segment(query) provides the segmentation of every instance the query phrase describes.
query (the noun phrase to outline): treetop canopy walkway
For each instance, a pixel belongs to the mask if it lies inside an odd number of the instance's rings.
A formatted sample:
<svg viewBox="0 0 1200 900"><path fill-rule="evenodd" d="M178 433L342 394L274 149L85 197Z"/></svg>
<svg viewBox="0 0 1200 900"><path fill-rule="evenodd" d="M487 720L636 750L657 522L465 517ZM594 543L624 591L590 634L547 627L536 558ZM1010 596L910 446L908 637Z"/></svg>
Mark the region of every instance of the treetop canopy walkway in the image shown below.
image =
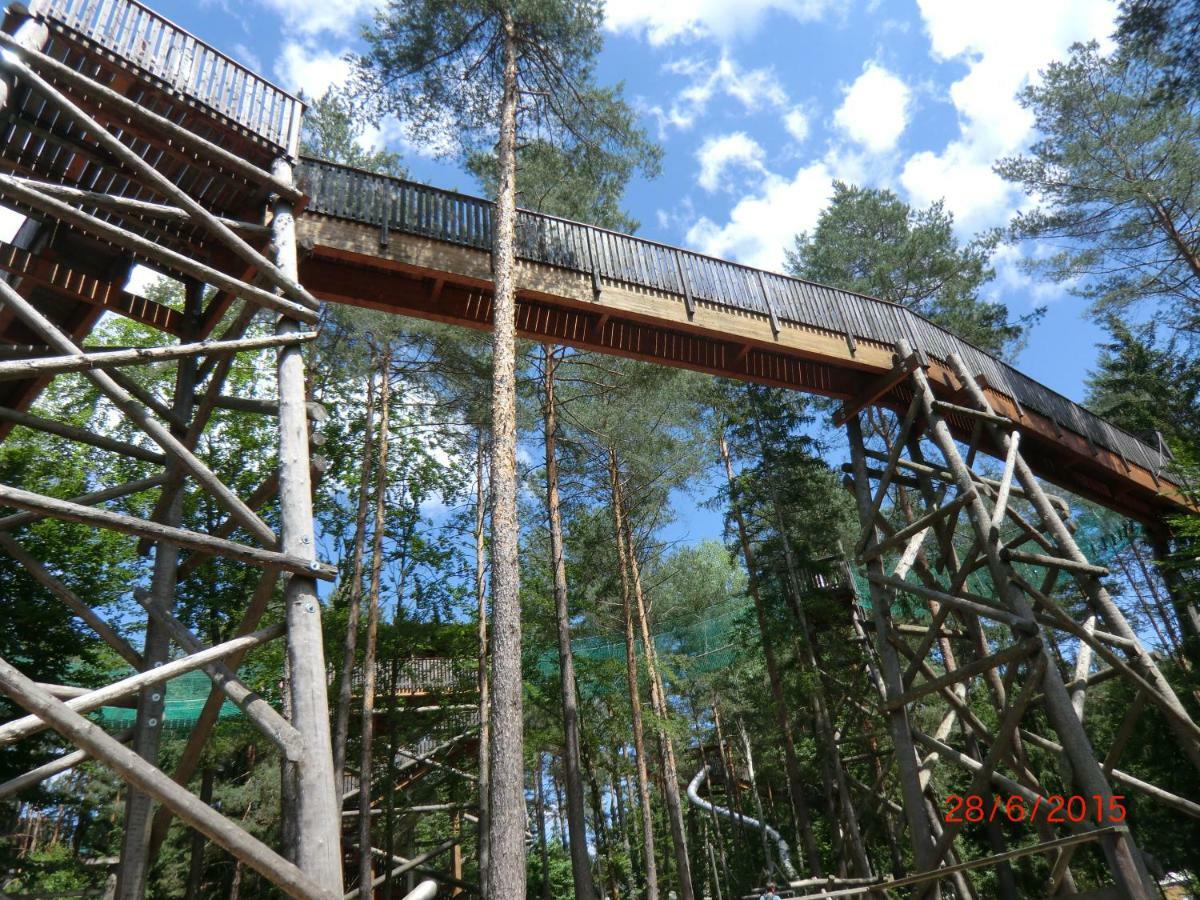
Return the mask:
<svg viewBox="0 0 1200 900"><path fill-rule="evenodd" d="M175 816L293 897L343 897L342 816L333 761L318 581L338 574L318 557L312 513L312 434L322 417L309 414L303 343L315 339L321 299L484 329L492 323L491 205L485 200L298 156L302 102L133 0L38 0L8 8L0 32L0 202L27 216L0 258L0 439L17 425L116 455L132 480L105 485L111 469L91 473L82 494L65 499L57 482L1 486L0 548L39 585L137 672L93 691L39 681L0 658L0 692L28 714L0 725L0 746L51 728L73 747L1 786L0 795L20 794L92 757L126 782L118 897L137 900ZM870 804L898 790L916 871L890 885L962 880L968 868L1006 864L1008 853L955 863L957 827L933 828L924 798L937 756L969 772L974 792L996 784L1031 801L1044 790L1024 764L1024 741L1060 756L1076 790L1105 801L1117 782L1182 814L1200 816L1198 805L1116 768L1144 709L1163 717L1184 757L1200 768L1200 729L1104 584L1108 569L1090 563L1073 534L1069 505L1042 489L1043 478L1160 530L1167 514L1196 510L1159 451L904 307L554 217L524 211L518 218L517 326L526 337L840 398L861 535L851 554L867 576L845 624L866 647L859 672L864 734L886 722L894 763L866 787ZM277 852L187 789L228 699L284 759L285 853ZM147 610L145 640L137 650L100 612L111 598L77 594L79 572L47 565L24 547L27 526L46 518L117 532L154 553L134 598ZM229 408L274 417L279 451L244 497L211 468L200 445L238 352L273 353L275 400ZM213 556L255 568L241 622L211 647L175 616L177 585ZM1052 828L1019 852L1053 856L1045 896L1074 891L1069 859L1077 840L1096 841L1121 895L1149 899L1153 889L1131 832L1121 827L1056 838ZM77 372L130 427L136 444L34 413L29 408L54 376ZM158 767L166 681L202 668L212 685L170 776ZM1101 764L1081 718L1088 685L1118 677L1138 694ZM283 636L287 643L286 716L251 690L237 675L245 655ZM128 317L160 332L151 345L107 352L81 344L106 312ZM140 262L184 283L184 301L169 305L125 291L129 271ZM894 412L899 436L889 451L864 438L859 414L873 404ZM122 366L174 361L172 396L165 400L122 372ZM111 735L85 714L137 695L133 733ZM203 493L223 512L206 531L187 527L182 500ZM903 596L931 614L918 642L892 620ZM669 641L720 657L720 627L672 634ZM960 700L980 678L999 724L991 729ZM948 744L958 720L988 750L976 761ZM890 498L900 485L920 500L920 516L903 522ZM977 472L977 449L1005 461L999 479ZM282 591L285 622L262 627L271 600ZM125 501L150 490L157 498L150 513ZM1069 683L1059 645L1069 642L1076 653ZM853 838L858 814L848 798L842 823ZM966 637L955 665L943 642ZM1068 610L1055 592L1060 580L1074 593ZM845 768L830 737L831 772ZM927 719L944 723L928 735L914 725ZM853 865L872 878L865 856Z"/></svg>
<svg viewBox="0 0 1200 900"><path fill-rule="evenodd" d="M850 411L874 402L903 410L910 398L902 379L908 366L928 365L935 390L952 402L962 389L946 362L957 353L984 389L996 412L1015 421L1032 465L1040 476L1154 527L1163 514L1192 508L1164 469L1163 453L906 307L593 226L523 210L517 214L517 252L521 263L517 329L527 336L843 399ZM491 202L486 200L308 158L302 160L297 177L309 200L298 226L305 255L300 265L306 286L323 299L485 328L490 320ZM947 407L947 419L958 436L970 437L978 418ZM898 340L907 340L915 357L897 372L893 358Z"/></svg>

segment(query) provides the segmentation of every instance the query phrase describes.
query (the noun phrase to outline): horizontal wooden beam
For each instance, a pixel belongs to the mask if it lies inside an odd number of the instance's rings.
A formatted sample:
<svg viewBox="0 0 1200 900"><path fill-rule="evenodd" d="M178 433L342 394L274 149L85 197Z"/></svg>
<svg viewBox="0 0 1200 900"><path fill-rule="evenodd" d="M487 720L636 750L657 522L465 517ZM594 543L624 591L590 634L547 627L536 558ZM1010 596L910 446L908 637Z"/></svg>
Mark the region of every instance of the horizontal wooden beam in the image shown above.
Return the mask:
<svg viewBox="0 0 1200 900"><path fill-rule="evenodd" d="M274 551L257 548L186 529L173 527L131 516L93 508L0 484L0 504L38 512L50 517L90 525L150 539L176 544L182 547L266 567L274 566L290 572L328 580L336 578L336 569L331 565Z"/></svg>
<svg viewBox="0 0 1200 900"><path fill-rule="evenodd" d="M194 671L231 654L259 646L284 634L285 626L278 624L143 671L66 700L66 707L78 713L85 713L114 703L155 685L160 685L173 678ZM37 715L32 715L0 725L0 746L7 745L43 730L48 725Z"/></svg>
<svg viewBox="0 0 1200 900"><path fill-rule="evenodd" d="M53 435L142 461L161 466L166 464L166 455L162 452L122 441L76 426L6 407L0 406L0 420Z"/></svg>
<svg viewBox="0 0 1200 900"><path fill-rule="evenodd" d="M304 332L293 334L247 338L226 341L210 340L175 345L107 351L89 351L77 356L56 356L34 359L0 361L0 381L62 374L72 372L171 361L194 356L216 356L302 344L315 339L318 332Z"/></svg>
<svg viewBox="0 0 1200 900"><path fill-rule="evenodd" d="M185 329L182 313L172 308L126 291L122 286L90 275L63 263L48 259L6 242L0 242L0 269L82 303L98 306L177 337L181 337Z"/></svg>

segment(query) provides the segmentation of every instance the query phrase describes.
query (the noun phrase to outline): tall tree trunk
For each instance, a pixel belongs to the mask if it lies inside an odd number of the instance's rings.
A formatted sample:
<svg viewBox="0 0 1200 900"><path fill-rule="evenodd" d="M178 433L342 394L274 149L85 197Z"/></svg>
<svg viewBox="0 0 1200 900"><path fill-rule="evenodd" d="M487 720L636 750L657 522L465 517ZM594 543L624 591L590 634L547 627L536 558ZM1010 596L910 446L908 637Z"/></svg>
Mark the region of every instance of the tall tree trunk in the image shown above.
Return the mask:
<svg viewBox="0 0 1200 900"><path fill-rule="evenodd" d="M660 725L657 735L662 766L664 792L676 863L680 900L694 900L687 843L679 792L679 782L673 744L665 728ZM656 663L656 652L649 628L643 587L628 513L626 509L622 515L626 552L636 605L636 611L641 635L653 710L660 723L666 723L668 714L663 685ZM620 488L618 469L617 502L624 505L623 492Z"/></svg>
<svg viewBox="0 0 1200 900"><path fill-rule="evenodd" d="M629 877L626 887L627 892L632 896L634 892L635 874L637 868L633 845L630 839L630 830L625 813L625 801L622 786L623 777L616 762L614 762L614 769L612 773L612 787L618 825L621 833L623 847L629 868ZM621 758L618 753L617 760Z"/></svg>
<svg viewBox="0 0 1200 900"><path fill-rule="evenodd" d="M515 26L509 8L502 6L503 93L499 125L498 176L493 252L494 278L492 503L492 605L493 655L492 664L490 856L487 877L488 895L493 898L523 898L526 884L524 847L525 819L521 650L521 615L519 593L519 554L515 368L515 256L516 122L518 98L518 52Z"/></svg>
<svg viewBox="0 0 1200 900"><path fill-rule="evenodd" d="M1200 604L1196 603L1190 595L1189 586L1177 570L1173 568L1170 559L1170 545L1167 538L1158 533L1151 533L1150 544L1154 559L1170 598L1182 639L1184 657L1188 660L1190 668L1200 665Z"/></svg>
<svg viewBox="0 0 1200 900"><path fill-rule="evenodd" d="M189 868L185 891L185 900L195 900L200 896L204 870L204 854L206 843L204 836L197 831L193 831L191 838ZM202 773L199 799L204 804L211 805L215 778L215 771L210 767L205 767Z"/></svg>
<svg viewBox="0 0 1200 900"><path fill-rule="evenodd" d="M577 900L597 900L588 855L580 754L580 733L568 601L568 594L560 504L556 445L557 431L555 379L558 358L551 345L545 345L545 364L543 410L545 442L546 488L553 575L564 734L564 772L569 842L574 887Z"/></svg>
<svg viewBox="0 0 1200 900"><path fill-rule="evenodd" d="M485 474L484 429L480 426L477 437L475 541L475 586L478 620L478 676L480 725L478 782L477 786L479 814L477 824L478 856L481 900L488 900L486 873L489 869L490 851L489 839L490 805L490 718L488 652L488 627L486 583L485 512L487 500L485 488Z"/></svg>
<svg viewBox="0 0 1200 900"><path fill-rule="evenodd" d="M367 605L368 617L363 658L363 674L359 787L359 876L360 894L368 897L373 877L371 822L371 794L377 640L380 615L380 597L388 474L391 352L387 349L381 359L380 410L370 582Z"/></svg>
<svg viewBox="0 0 1200 900"><path fill-rule="evenodd" d="M631 591L628 572L627 550L624 539L617 459L615 450L609 447L609 472L615 536L621 585L623 620L627 663L626 667L637 769L637 782L642 820L643 852L646 887L646 900L658 900L658 888L652 811L650 802L649 781L645 752L641 705L638 680Z"/></svg>
<svg viewBox="0 0 1200 900"><path fill-rule="evenodd" d="M820 860L813 855L815 844L811 839L810 811L803 793L803 780L796 751L790 714L784 693L782 678L758 581L758 569L745 521L736 493L736 483L728 444L723 434L719 438L719 446L730 489L730 508L733 513L748 574L748 587L755 609L777 726L784 751L785 771L793 817L801 836L815 875L820 876Z"/></svg>
<svg viewBox="0 0 1200 900"><path fill-rule="evenodd" d="M757 818L760 823L767 822L758 788L751 743L742 718L738 716L735 721L741 742L747 768L747 773ZM759 833L761 837L766 876L770 879L772 871L776 867L773 861L773 854L768 835L765 829L760 829Z"/></svg>
<svg viewBox="0 0 1200 900"><path fill-rule="evenodd" d="M352 570L347 603L347 619L333 739L334 768L339 794L342 790L349 727L353 672L356 655L361 603L363 562L367 516L369 509L369 488L373 454L374 372L367 377L366 409L360 469L360 475L352 556Z"/></svg>
<svg viewBox="0 0 1200 900"><path fill-rule="evenodd" d="M591 755L586 744L580 744L581 759L589 787L596 840L597 858L600 867L598 871L601 885L607 885L609 894L615 893L616 883L613 875L611 837L611 831L605 817L601 790Z"/></svg>
<svg viewBox="0 0 1200 900"><path fill-rule="evenodd" d="M551 887L549 873L549 859L546 830L546 808L544 792L544 779L543 756L540 750L537 754L534 774L535 782L534 789L536 812L538 823L537 831L541 869L541 892L542 900L551 900Z"/></svg>
<svg viewBox="0 0 1200 900"><path fill-rule="evenodd" d="M1174 654L1182 659L1180 653L1183 641L1178 629L1178 624L1175 617L1169 612L1159 587L1158 580L1148 566L1137 539L1133 537L1128 542L1130 551L1145 584L1152 597L1158 616L1171 639Z"/></svg>

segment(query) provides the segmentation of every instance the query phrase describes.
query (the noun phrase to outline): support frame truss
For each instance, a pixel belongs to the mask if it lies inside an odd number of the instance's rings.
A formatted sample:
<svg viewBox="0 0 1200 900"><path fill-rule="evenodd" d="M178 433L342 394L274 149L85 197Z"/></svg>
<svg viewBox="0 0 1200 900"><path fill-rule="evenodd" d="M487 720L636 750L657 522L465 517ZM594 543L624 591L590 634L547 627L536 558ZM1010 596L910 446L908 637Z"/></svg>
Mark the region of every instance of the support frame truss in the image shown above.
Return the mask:
<svg viewBox="0 0 1200 900"><path fill-rule="evenodd" d="M1051 860L1045 896L1075 892L1070 862L1077 847L1091 842L1100 848L1117 896L1141 899L1159 895L1129 828L1100 823L1070 825L1065 837L1042 816L1032 822L1040 843L1018 853L998 844L987 859L963 860L955 854L959 823L941 823L933 784L939 764L951 763L970 778L969 794L1002 793L1048 809L1047 790L1028 765L1031 749L1049 753L1057 762L1066 789L1111 804L1115 786L1196 818L1200 805L1119 770L1120 757L1143 710L1153 706L1170 726L1184 758L1200 769L1200 730L1104 585L1107 569L1089 562L1073 536L1068 503L1045 490L1023 458L1015 425L992 410L976 379L955 355L948 362L958 382L954 404L939 399L922 365L912 365L912 350L903 340L897 344L893 404L907 411L891 420L865 415L861 404L844 417L851 455L846 486L854 493L862 532L855 555L865 570L870 602L852 610L856 635L870 643L869 675L893 746L890 762L873 791L885 786L899 795L916 871L854 890L809 894L810 898L857 895L912 886L912 897L973 896L964 874L979 867L1005 868L1017 855L1044 854ZM1088 687L1113 677L1127 680L1137 697L1111 747L1096 749L1083 722ZM985 725L965 701L970 691L983 691L995 709L996 727ZM1004 462L999 479L978 471L981 446ZM1060 578L1082 599L1082 614L1055 596ZM942 719L932 735L915 724L937 710ZM973 434L967 447L954 439L947 417L956 416L957 433ZM1050 734L1040 733L1029 710L1040 707ZM915 605L929 615L915 624L901 623ZM1012 884L1001 874L1001 896L1014 896ZM988 590L967 588L972 575L988 584ZM1073 647L1073 669L1060 660Z"/></svg>
<svg viewBox="0 0 1200 900"><path fill-rule="evenodd" d="M0 743L51 728L73 749L0 787L0 795L13 795L90 758L113 770L128 786L116 895L123 900L139 899L172 815L202 833L291 897L342 897L341 815L332 757L317 582L335 573L317 558L312 509L312 473L323 468L310 454L310 420L302 348L316 336L317 302L298 282L293 202L302 195L291 183L292 160L282 154L268 168L245 159L193 128L153 112L96 78L97 68L80 71L44 52L51 28L35 11L0 38L4 47L0 104L15 107L34 94L55 113L56 131L80 160L104 160L107 171L69 165L49 181L16 167L0 175L0 200L43 224L41 246L51 246L60 230L101 257L135 260L185 282L185 308L146 314L151 305L128 299L102 307L161 329L170 345L92 352L36 293L49 288L76 302L127 295L86 273L67 278L31 244L11 249L5 280L0 280L0 317L31 332L43 345L1 364L0 381L32 383L26 399L55 377L78 372L141 434L128 444L4 405L3 423L37 429L67 441L77 440L158 470L126 484L97 487L75 498L55 498L13 485L0 485L0 505L17 511L0 518L0 547L138 672L78 697L35 683L8 660L0 660L0 691L29 715L0 727ZM275 851L191 793L187 787L222 704L228 697L279 749L286 763L283 819L295 821L294 843ZM150 554L148 589L135 595L148 612L145 645L137 650L96 610L112 598L80 596L71 586L71 571L53 572L24 548L21 529L46 517L135 536L143 556ZM196 452L237 353L274 353L278 400L271 410L278 431L279 467L262 489L243 499ZM215 556L261 569L258 588L249 599L234 637L210 648L174 615L176 587L205 558ZM194 669L206 671L213 691L173 778L157 767L166 678ZM286 716L252 690L236 674L245 653L277 638L285 640L288 662ZM245 186L238 204L216 211L158 168L157 135L168 133L173 156L197 172ZM184 527L183 498L199 490L228 512L227 522L210 534ZM123 375L124 368L166 361L175 363L174 392L165 403ZM136 698L136 722L130 733L112 736L83 715L87 710ZM144 519L107 509L106 504L143 491L159 492L153 513ZM282 579L284 623L259 625ZM278 494L278 533L258 512ZM218 340L208 334L235 299L242 305L224 316L227 326ZM203 306L205 284L220 291L207 310ZM275 334L246 337L246 331L266 325ZM180 243L206 249L181 254Z"/></svg>

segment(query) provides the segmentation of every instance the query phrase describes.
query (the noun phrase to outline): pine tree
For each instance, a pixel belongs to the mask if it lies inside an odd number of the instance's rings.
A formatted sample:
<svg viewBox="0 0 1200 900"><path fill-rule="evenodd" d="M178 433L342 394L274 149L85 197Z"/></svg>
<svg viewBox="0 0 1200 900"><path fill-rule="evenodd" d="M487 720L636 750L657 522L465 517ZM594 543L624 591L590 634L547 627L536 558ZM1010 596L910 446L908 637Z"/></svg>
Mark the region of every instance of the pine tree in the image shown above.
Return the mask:
<svg viewBox="0 0 1200 900"><path fill-rule="evenodd" d="M1161 73L1157 67L1123 52L1105 57L1095 43L1075 46L1067 60L1049 65L1038 82L1022 91L1021 104L1033 113L1041 136L1026 155L1000 160L995 171L1039 200L1037 208L1018 214L1010 230L1013 238L1035 240L1057 250L1030 263L1034 270L1069 285L1073 292L1090 301L1096 314L1123 314L1139 304L1164 313L1164 320L1180 331L1200 331L1200 248L1194 227L1200 212L1200 146L1194 138L1200 128L1200 96L1165 97L1154 90Z"/></svg>
<svg viewBox="0 0 1200 900"><path fill-rule="evenodd" d="M1018 352L1029 328L1040 316L1040 310L1013 320L1003 302L982 299L982 291L995 275L989 263L998 238L990 233L961 245L953 232L953 219L940 201L923 210L912 208L888 189L861 188L837 181L830 204L823 210L813 231L799 234L787 256L787 269L793 275L912 308L963 338L994 354L1010 358Z"/></svg>
<svg viewBox="0 0 1200 900"><path fill-rule="evenodd" d="M561 148L591 145L597 152L622 152L628 136L619 123L630 121L618 93L594 84L594 64L601 45L602 4L556 0L499 4L477 0L450 5L434 0L406 3L392 0L366 31L367 52L356 61L358 92L377 108L412 124L417 139L435 138L466 155L495 146L497 181L492 254L494 284L492 364L492 669L490 857L486 889L490 897L523 896L525 885L523 841L525 819L517 486L515 315L516 292L515 247L518 134L524 142L539 137Z"/></svg>

